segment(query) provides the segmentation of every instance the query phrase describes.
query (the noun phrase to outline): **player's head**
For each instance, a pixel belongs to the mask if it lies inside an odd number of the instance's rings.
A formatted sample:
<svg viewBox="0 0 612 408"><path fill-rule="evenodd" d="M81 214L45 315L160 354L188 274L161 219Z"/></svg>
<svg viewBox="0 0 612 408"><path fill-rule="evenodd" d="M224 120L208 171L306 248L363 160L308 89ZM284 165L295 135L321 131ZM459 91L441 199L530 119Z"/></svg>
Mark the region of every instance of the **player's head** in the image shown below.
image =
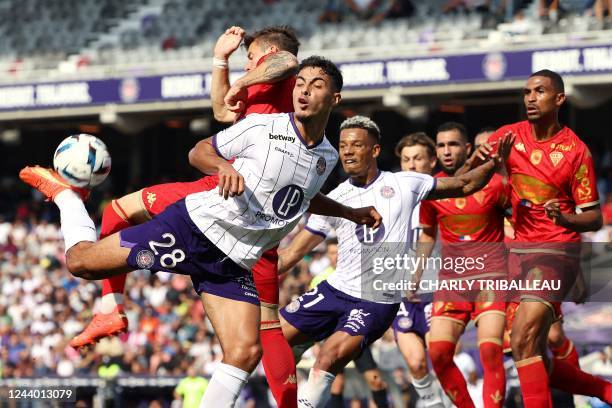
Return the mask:
<svg viewBox="0 0 612 408"><path fill-rule="evenodd" d="M487 127L482 128L476 135L474 141L474 149L478 149L479 146L487 142L489 137L496 131L496 128L487 126Z"/></svg>
<svg viewBox="0 0 612 408"><path fill-rule="evenodd" d="M293 94L293 105L296 119L304 123L313 120L327 120L332 109L340 102L341 98L340 94L343 84L343 78L341 73L337 66L328 59L318 56L311 56L302 61L298 68L298 72Z"/></svg>
<svg viewBox="0 0 612 408"><path fill-rule="evenodd" d="M343 121L340 127L339 150L340 160L344 170L350 177L366 177L371 172L377 170L377 165L376 161L380 153L381 148L380 143L380 130L378 126L374 121L367 117L357 115Z"/></svg>
<svg viewBox="0 0 612 408"><path fill-rule="evenodd" d="M524 102L528 120L533 123L545 120L557 120L558 112L566 98L563 79L559 74L553 71L545 69L533 73L528 79L523 89Z"/></svg>
<svg viewBox="0 0 612 408"><path fill-rule="evenodd" d="M297 56L300 43L293 28L287 25L281 25L266 27L252 34L247 34L244 39L244 43L247 50L247 55L248 61L245 69L249 71L255 68L259 60L264 56L268 54L280 51L286 51Z"/></svg>
<svg viewBox="0 0 612 408"><path fill-rule="evenodd" d="M338 256L338 243L337 239L333 238L326 240L327 247L326 248L326 255L330 261L330 265L334 268L336 268L337 264Z"/></svg>
<svg viewBox="0 0 612 408"><path fill-rule="evenodd" d="M413 171L425 174L431 174L437 162L436 155L435 144L431 138L424 132L416 132L403 137L398 143L395 149L396 156L400 158L400 163L402 171Z"/></svg>
<svg viewBox="0 0 612 408"><path fill-rule="evenodd" d="M454 174L455 171L464 164L468 156L471 152L472 146L468 140L467 131L464 125L456 122L446 122L438 127L436 138L436 153L438 161L446 174Z"/></svg>

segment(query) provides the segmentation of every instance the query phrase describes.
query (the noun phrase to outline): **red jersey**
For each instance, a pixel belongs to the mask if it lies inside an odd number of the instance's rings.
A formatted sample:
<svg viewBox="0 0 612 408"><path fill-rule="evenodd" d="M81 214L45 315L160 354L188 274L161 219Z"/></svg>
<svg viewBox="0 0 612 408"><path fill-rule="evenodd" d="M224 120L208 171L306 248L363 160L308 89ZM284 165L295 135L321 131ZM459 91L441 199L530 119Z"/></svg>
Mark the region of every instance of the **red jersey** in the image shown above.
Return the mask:
<svg viewBox="0 0 612 408"><path fill-rule="evenodd" d="M506 265L506 258L505 245L498 244L504 242L504 211L509 205L509 199L507 191L507 179L496 173L486 186L481 190L467 197L436 200L423 200L420 209L420 224L424 227L438 226L442 243L442 256L458 257L463 256L475 258L487 254L485 268L475 269L464 277L472 278L499 275L505 275ZM439 172L435 177L448 177L444 172ZM468 243L487 243L487 246Z"/></svg>
<svg viewBox="0 0 612 408"><path fill-rule="evenodd" d="M249 86L247 89L248 94L246 102L246 109L242 117L252 113L264 114L283 113L294 112L292 94L296 80L296 76L291 76L281 81L268 84L257 84ZM271 54L267 54L258 61L257 65L260 65Z"/></svg>
<svg viewBox="0 0 612 408"><path fill-rule="evenodd" d="M502 127L489 137L489 142L497 142L510 130L517 136L506 164L511 187L511 199L515 232L515 242L580 242L580 234L555 224L546 215L543 206L548 200L555 198L559 200L562 213L575 213L576 208L584 208L599 204L593 160L588 148L571 129L564 127L550 139L538 142L532 134L532 126L527 120Z"/></svg>

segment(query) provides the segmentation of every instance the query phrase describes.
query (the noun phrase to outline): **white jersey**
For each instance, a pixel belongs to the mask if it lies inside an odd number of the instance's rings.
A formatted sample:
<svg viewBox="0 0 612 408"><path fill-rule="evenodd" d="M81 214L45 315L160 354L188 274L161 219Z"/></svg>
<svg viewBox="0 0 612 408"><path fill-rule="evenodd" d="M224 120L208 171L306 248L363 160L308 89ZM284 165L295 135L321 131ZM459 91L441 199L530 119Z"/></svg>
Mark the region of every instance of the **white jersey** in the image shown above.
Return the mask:
<svg viewBox="0 0 612 408"><path fill-rule="evenodd" d="M226 159L236 158L233 167L244 177L245 189L243 195L225 200L216 189L189 195L185 200L187 209L192 220L205 236L231 259L244 268L250 269L265 250L272 248L293 229L309 206L309 202L318 192L337 163L338 153L324 136L317 145L307 146L295 124L293 114L252 114L213 137L213 143L219 155Z"/></svg>
<svg viewBox="0 0 612 408"><path fill-rule="evenodd" d="M335 228L338 239L338 261L335 273L328 278L328 283L335 288L356 298L363 298L362 287L362 278L374 274L371 262L363 266L362 251L368 250L368 255L387 252L408 253L413 245L413 229L418 227L413 216L414 209L429 193L435 187L435 179L428 175L412 172L380 172L376 179L367 186L356 186L351 183L350 179L342 183L327 196L349 207L374 206L382 217L382 225L374 230L365 226L359 226L345 219L315 215L311 216L305 228L312 233L326 236ZM402 291L393 291L385 295L385 301L378 300L379 303L397 303L401 301Z"/></svg>

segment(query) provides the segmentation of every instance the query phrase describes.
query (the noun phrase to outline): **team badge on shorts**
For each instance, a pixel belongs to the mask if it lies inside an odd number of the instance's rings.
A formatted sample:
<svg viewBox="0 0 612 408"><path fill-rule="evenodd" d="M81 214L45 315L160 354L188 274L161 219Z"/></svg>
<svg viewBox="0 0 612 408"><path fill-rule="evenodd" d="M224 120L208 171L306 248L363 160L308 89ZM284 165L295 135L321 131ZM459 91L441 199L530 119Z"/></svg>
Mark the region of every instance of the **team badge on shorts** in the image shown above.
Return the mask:
<svg viewBox="0 0 612 408"><path fill-rule="evenodd" d="M299 301L297 300L293 300L292 302L285 307L286 312L290 313L294 313L295 312L299 309L300 305Z"/></svg>
<svg viewBox="0 0 612 408"><path fill-rule="evenodd" d="M398 320L398 326L402 329L408 329L412 327L413 323L412 319L409 317L403 317L399 319Z"/></svg>
<svg viewBox="0 0 612 408"><path fill-rule="evenodd" d="M392 198L395 194L393 187L389 186L384 186L380 188L380 193L382 196L383 197L388 199Z"/></svg>
<svg viewBox="0 0 612 408"><path fill-rule="evenodd" d="M326 160L323 158L325 157L319 157L319 158L316 165L316 170L318 175L322 175L325 172L326 168Z"/></svg>
<svg viewBox="0 0 612 408"><path fill-rule="evenodd" d="M137 253L136 258L136 262L138 267L142 269L149 269L154 263L154 254L149 250L141 250Z"/></svg>

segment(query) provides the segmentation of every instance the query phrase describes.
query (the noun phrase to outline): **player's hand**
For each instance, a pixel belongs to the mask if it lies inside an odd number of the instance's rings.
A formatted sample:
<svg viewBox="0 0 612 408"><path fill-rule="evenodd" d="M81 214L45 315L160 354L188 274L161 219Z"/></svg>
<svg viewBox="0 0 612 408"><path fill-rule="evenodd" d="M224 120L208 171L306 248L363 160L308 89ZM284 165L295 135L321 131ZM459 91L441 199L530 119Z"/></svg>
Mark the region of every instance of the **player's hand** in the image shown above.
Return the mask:
<svg viewBox="0 0 612 408"><path fill-rule="evenodd" d="M378 228L382 222L382 216L378 212L372 205L367 207L355 208L348 208L347 219L359 225L366 225L371 228Z"/></svg>
<svg viewBox="0 0 612 408"><path fill-rule="evenodd" d="M214 48L214 57L219 59L223 59L227 60L232 53L239 47L245 35L245 30L240 27L236 26L232 26L225 31L218 39L216 44Z"/></svg>
<svg viewBox="0 0 612 408"><path fill-rule="evenodd" d="M219 195L223 196L226 201L229 197L240 196L244 191L245 186L244 179L241 174L237 172L231 164L226 163L219 167L218 174L219 180L218 184L219 190Z"/></svg>
<svg viewBox="0 0 612 408"><path fill-rule="evenodd" d="M232 112L240 114L245 110L245 101L247 100L248 92L246 87L241 87L239 84L235 84L230 87L224 98L224 102L227 109Z"/></svg>
<svg viewBox="0 0 612 408"><path fill-rule="evenodd" d="M553 221L555 225L559 225L560 218L562 215L560 208L560 204L558 199L549 199L544 205L544 209L547 217Z"/></svg>
<svg viewBox="0 0 612 408"><path fill-rule="evenodd" d="M500 139L498 147L497 152L491 155L491 157L496 163L498 167L502 165L508 158L515 140L515 135L510 131L509 131Z"/></svg>

